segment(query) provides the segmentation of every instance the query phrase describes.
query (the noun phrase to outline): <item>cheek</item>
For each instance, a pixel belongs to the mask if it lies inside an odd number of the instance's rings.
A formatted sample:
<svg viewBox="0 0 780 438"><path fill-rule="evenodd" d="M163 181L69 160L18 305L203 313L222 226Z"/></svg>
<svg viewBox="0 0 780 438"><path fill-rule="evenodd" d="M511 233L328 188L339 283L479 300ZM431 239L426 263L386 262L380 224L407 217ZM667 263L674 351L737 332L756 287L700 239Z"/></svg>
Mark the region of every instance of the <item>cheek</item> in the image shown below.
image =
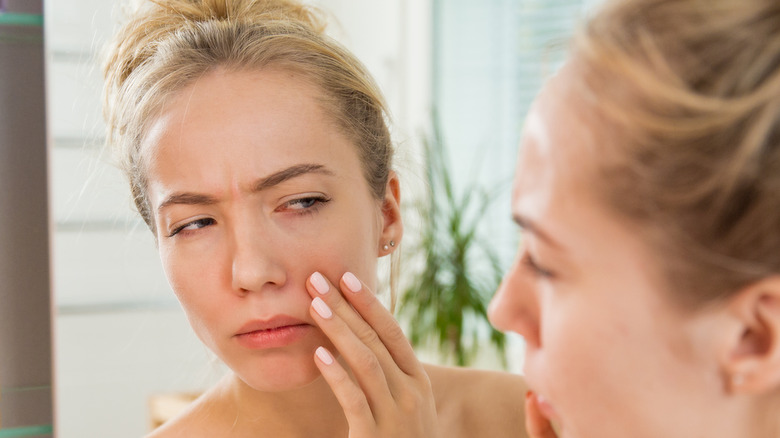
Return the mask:
<svg viewBox="0 0 780 438"><path fill-rule="evenodd" d="M574 436L627 437L639 424L649 428L653 423L647 417L648 413L657 412L660 406L670 405L665 390L659 390L658 382L670 382L672 387L678 389L685 385L686 380L674 377L682 368L682 363L672 359L669 353L674 341L672 331L667 327L674 327L676 323L645 299L627 297L630 291L622 290L614 293L587 294L582 291L571 292L583 294L549 299L543 304L542 329L543 348L529 358L532 370L540 376L540 390L545 391L562 417L565 425Z"/></svg>
<svg viewBox="0 0 780 438"><path fill-rule="evenodd" d="M315 239L308 242L296 252L297 254L299 274L305 278L315 271L322 272L333 284L338 285L342 275L348 271L353 273L373 290L376 282L377 256L376 243L374 233L371 228L364 225L365 221L351 223L343 221L322 234Z"/></svg>
<svg viewBox="0 0 780 438"><path fill-rule="evenodd" d="M225 295L215 294L215 291L224 291L226 274L219 260L219 251L206 252L198 251L196 255L168 246L161 244L159 252L165 274L170 286L186 315L195 333L205 344L210 345L210 328L216 325L222 318L219 311L228 311L228 306L214 306L216 298Z"/></svg>
<svg viewBox="0 0 780 438"><path fill-rule="evenodd" d="M558 301L554 299L544 298L540 307L540 347L537 356L539 370L546 378L547 384L560 386L563 390L570 390L577 387L573 383L592 380L595 372L602 368L605 351L613 344L604 333L603 320L597 309L579 308L572 302Z"/></svg>
<svg viewBox="0 0 780 438"><path fill-rule="evenodd" d="M542 348L527 357L530 376L536 378L540 392L550 400L569 436L587 437L596 436L605 437L631 436L618 434L620 419L627 413L624 406L634 404L638 391L630 386L636 375L631 372L633 368L623 361L628 352L616 326L596 309L580 312L576 312L559 304L555 311L543 311L541 329Z"/></svg>

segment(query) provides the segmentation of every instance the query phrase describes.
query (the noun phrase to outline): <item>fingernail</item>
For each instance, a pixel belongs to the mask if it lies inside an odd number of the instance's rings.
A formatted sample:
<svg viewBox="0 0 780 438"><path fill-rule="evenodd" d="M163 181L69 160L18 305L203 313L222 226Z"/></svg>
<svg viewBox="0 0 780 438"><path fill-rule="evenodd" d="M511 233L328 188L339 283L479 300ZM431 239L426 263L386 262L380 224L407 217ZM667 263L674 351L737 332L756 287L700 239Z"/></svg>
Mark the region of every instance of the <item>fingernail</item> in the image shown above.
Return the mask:
<svg viewBox="0 0 780 438"><path fill-rule="evenodd" d="M355 275L350 272L346 272L342 278L344 282L347 287L351 292L355 293L361 291L362 285L360 281Z"/></svg>
<svg viewBox="0 0 780 438"><path fill-rule="evenodd" d="M312 284L318 293L325 295L329 291L329 287L327 282L323 276L319 272L315 272L315 273L311 275L310 280Z"/></svg>
<svg viewBox="0 0 780 438"><path fill-rule="evenodd" d="M313 301L312 300L312 305L316 312L322 317L326 319L330 319L333 315L331 310L325 302L319 297L315 297Z"/></svg>
<svg viewBox="0 0 780 438"><path fill-rule="evenodd" d="M321 346L316 349L315 353L319 360L323 362L323 363L327 365L331 365L334 361L333 357L330 354L324 347Z"/></svg>

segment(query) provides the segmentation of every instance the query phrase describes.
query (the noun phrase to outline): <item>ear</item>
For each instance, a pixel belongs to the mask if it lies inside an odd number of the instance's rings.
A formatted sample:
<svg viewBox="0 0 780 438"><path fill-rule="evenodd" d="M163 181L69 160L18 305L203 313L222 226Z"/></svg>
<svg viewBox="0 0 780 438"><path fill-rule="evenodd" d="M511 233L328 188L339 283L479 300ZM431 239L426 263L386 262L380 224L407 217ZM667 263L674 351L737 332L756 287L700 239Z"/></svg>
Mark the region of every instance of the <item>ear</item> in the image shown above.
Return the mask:
<svg viewBox="0 0 780 438"><path fill-rule="evenodd" d="M380 257L391 253L397 248L401 241L403 234L403 226L401 217L400 202L400 182L398 176L394 171L390 171L384 198L381 205L382 222L380 236L378 244L378 252Z"/></svg>
<svg viewBox="0 0 780 438"><path fill-rule="evenodd" d="M728 380L727 387L733 393L765 394L780 389L780 275L774 275L763 279L746 287L728 301L728 309L733 321L737 322L731 332L728 351L724 358L724 370Z"/></svg>

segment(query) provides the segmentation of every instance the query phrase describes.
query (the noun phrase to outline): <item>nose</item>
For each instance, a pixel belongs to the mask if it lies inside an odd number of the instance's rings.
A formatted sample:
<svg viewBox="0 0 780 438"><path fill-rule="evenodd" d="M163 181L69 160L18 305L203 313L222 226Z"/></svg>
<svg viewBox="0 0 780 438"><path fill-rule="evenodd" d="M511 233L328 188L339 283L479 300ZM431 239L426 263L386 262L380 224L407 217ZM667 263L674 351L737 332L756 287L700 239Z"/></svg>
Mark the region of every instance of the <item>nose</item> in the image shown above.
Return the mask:
<svg viewBox="0 0 780 438"><path fill-rule="evenodd" d="M510 269L505 275L488 308L488 316L492 325L502 331L510 331L520 334L525 340L527 347L541 347L540 330L540 310L537 293L535 291L535 279L522 260L523 252L521 251Z"/></svg>
<svg viewBox="0 0 780 438"><path fill-rule="evenodd" d="M262 225L255 222L249 222L244 227L234 226L232 260L232 284L233 290L243 294L250 292L282 286L286 281L286 271L284 261L284 248L280 248L278 244L272 240L271 233L262 233Z"/></svg>

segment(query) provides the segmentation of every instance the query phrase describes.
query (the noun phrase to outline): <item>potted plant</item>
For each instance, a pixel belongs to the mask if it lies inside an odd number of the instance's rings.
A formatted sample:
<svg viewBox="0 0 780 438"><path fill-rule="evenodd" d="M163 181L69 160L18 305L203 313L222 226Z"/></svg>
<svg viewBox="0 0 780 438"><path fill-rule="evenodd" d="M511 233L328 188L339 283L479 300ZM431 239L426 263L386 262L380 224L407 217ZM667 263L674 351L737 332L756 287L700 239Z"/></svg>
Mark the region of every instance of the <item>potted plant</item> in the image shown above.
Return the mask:
<svg viewBox="0 0 780 438"><path fill-rule="evenodd" d="M470 185L459 191L455 189L447 162L447 154L439 130L435 128L432 137L424 142L428 194L413 205L420 216L419 238L409 249L410 263L422 266L404 279L404 286L399 305L399 314L409 320L407 334L414 348L434 345L443 358L460 366L472 364L480 347L487 342L495 348L502 365L506 369L506 337L489 324L486 313L487 303L499 285L503 273L496 252L479 234L479 224L494 197L478 185Z"/></svg>

